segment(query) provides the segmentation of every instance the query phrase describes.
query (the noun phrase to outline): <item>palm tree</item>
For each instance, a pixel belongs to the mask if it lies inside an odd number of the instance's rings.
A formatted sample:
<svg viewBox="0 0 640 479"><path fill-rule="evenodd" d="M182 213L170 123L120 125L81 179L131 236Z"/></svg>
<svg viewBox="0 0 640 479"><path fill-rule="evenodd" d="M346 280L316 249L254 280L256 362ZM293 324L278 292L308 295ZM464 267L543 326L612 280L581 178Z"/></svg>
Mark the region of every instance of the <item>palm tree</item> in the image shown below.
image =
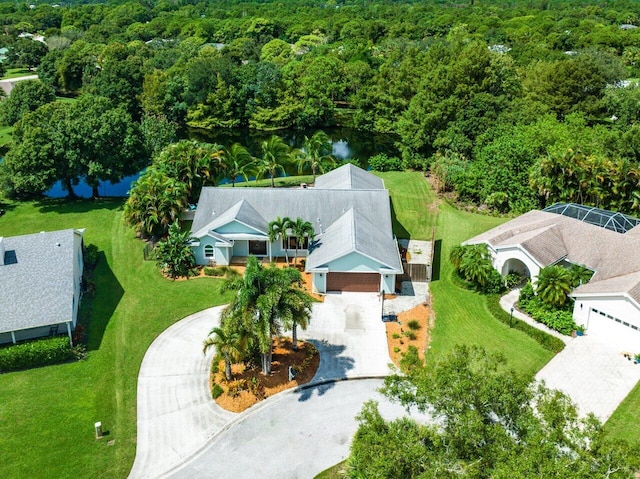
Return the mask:
<svg viewBox="0 0 640 479"><path fill-rule="evenodd" d="M290 218L286 217L281 219L279 216L275 220L271 221L268 225L268 233L269 241L273 242L279 239L281 239L284 246L285 256L287 264L289 263L287 250L288 248L288 234L287 232L292 222Z"/></svg>
<svg viewBox="0 0 640 479"><path fill-rule="evenodd" d="M449 258L454 267L466 281L470 281L482 287L486 286L493 271L493 267L490 255L486 244L476 244L472 245L458 245L453 247L450 252Z"/></svg>
<svg viewBox="0 0 640 479"><path fill-rule="evenodd" d="M257 166L258 176L262 177L267 173L270 178L272 187L275 187L274 178L278 172L285 173L285 165L291 160L290 147L279 137L273 134L269 139L262 142L261 146L262 152L262 156L257 162Z"/></svg>
<svg viewBox="0 0 640 479"><path fill-rule="evenodd" d="M235 187L236 178L239 176L243 177L246 182L248 179L248 175L253 173L253 169L255 168L255 163L253 162L253 158L246 148L236 142L232 146L224 150L223 159L225 167L225 172L230 179L233 187Z"/></svg>
<svg viewBox="0 0 640 479"><path fill-rule="evenodd" d="M566 302L568 295L571 291L571 276L568 270L560 266L552 265L541 269L538 276L536 286L536 293L543 302L549 305L557 307L562 307Z"/></svg>
<svg viewBox="0 0 640 479"><path fill-rule="evenodd" d="M300 288L301 284L295 286L290 288L283 294L281 301L282 306L281 309L282 319L284 326L292 329L292 350L298 350L297 327L300 326L304 331L308 326L311 316L312 299L305 291Z"/></svg>
<svg viewBox="0 0 640 479"><path fill-rule="evenodd" d="M298 217L295 221L290 221L288 226L291 230L292 236L295 236L296 240L295 257L294 264L298 263L297 262L297 257L298 249L303 247L305 239L306 237L310 241L314 234L314 229L311 223L302 219L303 218Z"/></svg>
<svg viewBox="0 0 640 479"><path fill-rule="evenodd" d="M270 374L271 369L273 337L280 332L285 324L293 324L294 320L301 325L309 320L305 315L305 308L311 305L311 299L297 292L301 283L301 277L300 272L292 268L263 267L254 256L250 256L247 261L247 267L244 274L241 278L237 277L226 280L223 289L236 291L236 295L229 306L229 314L236 322L235 327L242 327L251 332L257 344L261 355L262 371L266 375Z"/></svg>
<svg viewBox="0 0 640 479"><path fill-rule="evenodd" d="M594 273L593 271L585 267L580 265L574 264L569 268L570 282L572 287L575 288L581 285L589 282Z"/></svg>
<svg viewBox="0 0 640 479"><path fill-rule="evenodd" d="M310 138L306 136L303 149L299 150L298 159L298 172L302 173L307 166L311 169L313 176L313 182L315 182L317 172L323 173L336 165L337 161L331 153L332 147L330 139L328 135L322 131L318 131Z"/></svg>
<svg viewBox="0 0 640 479"><path fill-rule="evenodd" d="M244 352L241 346L239 331L227 331L220 327L214 327L209 333L209 337L203 342L203 355L212 345L222 357L225 363L225 377L227 381L231 381L232 377L231 368L232 363L240 361Z"/></svg>
<svg viewBox="0 0 640 479"><path fill-rule="evenodd" d="M136 180L132 186L129 197L124 205L124 218L127 223L135 228L137 232L144 236L164 235L172 223L179 218L187 204L188 189L184 183L168 176L166 172L151 166L147 171Z"/></svg>

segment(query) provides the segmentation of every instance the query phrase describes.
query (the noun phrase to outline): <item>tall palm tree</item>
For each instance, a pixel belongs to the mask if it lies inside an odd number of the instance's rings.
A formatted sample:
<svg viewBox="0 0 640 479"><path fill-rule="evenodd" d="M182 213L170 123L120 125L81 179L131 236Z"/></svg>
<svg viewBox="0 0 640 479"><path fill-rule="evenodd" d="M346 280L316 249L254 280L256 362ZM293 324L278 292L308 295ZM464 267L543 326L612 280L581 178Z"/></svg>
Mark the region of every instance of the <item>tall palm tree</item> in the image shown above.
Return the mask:
<svg viewBox="0 0 640 479"><path fill-rule="evenodd" d="M281 240L281 244L285 244L284 245L285 256L287 264L289 263L287 250L288 248L288 231L292 222L290 218L287 217L281 218L278 216L275 220L271 221L268 225L268 233L269 241L273 242L279 239Z"/></svg>
<svg viewBox="0 0 640 479"><path fill-rule="evenodd" d="M323 173L336 165L337 161L332 154L332 145L329 136L322 131L318 131L310 138L306 136L303 149L298 151L297 159L298 163L298 172L302 173L305 168L309 167L313 175L313 182L315 182L317 172Z"/></svg>
<svg viewBox="0 0 640 479"><path fill-rule="evenodd" d="M223 156L223 160L225 167L225 173L230 179L233 187L235 187L236 178L240 176L246 181L248 180L248 176L254 172L255 164L251 155L247 149L238 143L234 143L232 146L224 150Z"/></svg>
<svg viewBox="0 0 640 479"><path fill-rule="evenodd" d="M232 363L240 361L244 352L242 348L239 331L225 331L225 329L220 327L214 327L209 333L209 337L203 342L203 355L212 345L222 357L225 363L225 377L227 381L231 381L232 377L231 368Z"/></svg>
<svg viewBox="0 0 640 479"><path fill-rule="evenodd" d="M562 307L565 303L571 290L571 276L568 270L560 266L552 265L541 269L538 276L536 286L536 293L543 302L549 305L557 307Z"/></svg>
<svg viewBox="0 0 640 479"><path fill-rule="evenodd" d="M301 282L293 287L291 287L282 295L280 312L281 310L283 324L292 330L292 350L298 350L297 329L299 325L304 331L308 326L311 316L312 299L301 287Z"/></svg>
<svg viewBox="0 0 640 479"><path fill-rule="evenodd" d="M279 137L273 134L269 139L262 142L261 146L262 152L262 156L256 163L258 174L261 177L268 174L270 178L272 187L275 187L274 178L278 172L285 173L285 167L291 159L291 148Z"/></svg>
<svg viewBox="0 0 640 479"><path fill-rule="evenodd" d="M297 257L298 249L303 247L305 239L306 237L310 241L314 234L314 229L311 223L302 219L303 218L298 217L295 221L290 221L289 226L291 233L296 239L295 257L294 264L298 263L297 262Z"/></svg>

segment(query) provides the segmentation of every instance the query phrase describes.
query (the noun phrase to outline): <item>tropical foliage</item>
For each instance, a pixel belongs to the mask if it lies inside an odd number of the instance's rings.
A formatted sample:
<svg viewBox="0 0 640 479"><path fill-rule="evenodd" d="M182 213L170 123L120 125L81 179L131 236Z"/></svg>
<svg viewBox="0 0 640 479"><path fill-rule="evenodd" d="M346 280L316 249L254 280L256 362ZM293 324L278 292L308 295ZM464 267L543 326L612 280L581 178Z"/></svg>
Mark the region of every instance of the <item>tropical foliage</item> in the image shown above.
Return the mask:
<svg viewBox="0 0 640 479"><path fill-rule="evenodd" d="M175 221L170 226L168 232L168 236L157 244L155 248L155 253L158 264L165 274L174 279L181 277L188 277L193 275L193 270L196 264L195 258L190 243L193 238L190 235L189 231L182 232L179 221Z"/></svg>
<svg viewBox="0 0 640 479"><path fill-rule="evenodd" d="M456 245L451 249L449 259L457 272L463 279L471 283L481 290L488 293L498 292L503 288L501 275L493 268L491 257L486 244L475 244L473 245Z"/></svg>
<svg viewBox="0 0 640 479"><path fill-rule="evenodd" d="M375 402L366 403L358 418L359 424L346 465L347 477L379 477L403 479L428 477L519 478L533 477L564 478L569 470L574 478L611 477L630 477L639 466L638 452L625 443L612 444L605 440L601 425L593 415L580 419L575 406L565 394L535 383L533 377L521 375L507 368L504 358L498 354L491 354L478 347L457 346L450 352L421 365L415 356L412 361L405 361L405 374L391 376L385 379L384 395L408 408L413 407L434 417L436 425L427 425L406 417L392 421L384 420Z"/></svg>
<svg viewBox="0 0 640 479"><path fill-rule="evenodd" d="M291 149L280 137L273 135L269 138L261 143L262 157L256 160L256 168L259 178L269 176L271 183L271 187L275 187L274 178L280 173L284 173L286 165L292 161Z"/></svg>
<svg viewBox="0 0 640 479"><path fill-rule="evenodd" d="M551 265L540 270L536 284L536 294L543 302L553 307L561 307L568 301L568 295L572 289L572 278L569 270L561 266L555 265Z"/></svg>
<svg viewBox="0 0 640 479"><path fill-rule="evenodd" d="M332 154L332 147L330 139L326 133L322 131L316 131L310 138L305 135L304 145L302 149L297 152L298 171L301 175L306 169L310 170L313 176L314 183L318 172L323 174L336 165L337 161Z"/></svg>
<svg viewBox="0 0 640 479"><path fill-rule="evenodd" d="M255 256L250 256L247 261L247 266L243 276L231 275L227 277L224 289L237 292L223 314L221 327L227 339L234 338L233 348L238 350L237 358L250 359L254 345L260 353L262 372L266 375L270 374L271 370L273 338L284 329L292 329L294 333L294 347L297 347L295 335L296 327L306 327L310 318L312 299L302 288L302 279L299 271L293 268L263 267ZM215 347L215 342L222 341L222 337L218 336L205 343L205 348L210 341ZM224 358L227 353L228 361L232 361L231 354L218 350ZM224 351L228 350L225 344Z"/></svg>

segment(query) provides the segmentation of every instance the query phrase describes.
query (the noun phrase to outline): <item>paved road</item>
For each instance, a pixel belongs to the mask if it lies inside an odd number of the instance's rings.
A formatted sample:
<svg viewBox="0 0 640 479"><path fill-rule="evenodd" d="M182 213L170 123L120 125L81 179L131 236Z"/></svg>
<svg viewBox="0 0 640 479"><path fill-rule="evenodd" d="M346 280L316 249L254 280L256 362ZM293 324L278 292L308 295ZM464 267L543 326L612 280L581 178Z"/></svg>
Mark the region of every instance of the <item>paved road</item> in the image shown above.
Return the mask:
<svg viewBox="0 0 640 479"><path fill-rule="evenodd" d="M33 80L38 79L37 73L36 75L31 75L13 78L9 79L0 80L0 86L5 92L5 94L9 95L17 82L25 80Z"/></svg>
<svg viewBox="0 0 640 479"><path fill-rule="evenodd" d="M406 415L405 410L396 404L392 404L376 391L384 382L380 379L362 379L336 382L297 391L288 391L265 401L249 413L239 418L214 438L203 452L181 468L166 476L175 479L194 479L203 478L232 479L247 478L276 479L311 478L325 469L343 460L348 456L351 439L357 428L356 416L360 411L364 402L370 399L379 401L381 414L388 419ZM424 415L413 415L421 420L428 420Z"/></svg>

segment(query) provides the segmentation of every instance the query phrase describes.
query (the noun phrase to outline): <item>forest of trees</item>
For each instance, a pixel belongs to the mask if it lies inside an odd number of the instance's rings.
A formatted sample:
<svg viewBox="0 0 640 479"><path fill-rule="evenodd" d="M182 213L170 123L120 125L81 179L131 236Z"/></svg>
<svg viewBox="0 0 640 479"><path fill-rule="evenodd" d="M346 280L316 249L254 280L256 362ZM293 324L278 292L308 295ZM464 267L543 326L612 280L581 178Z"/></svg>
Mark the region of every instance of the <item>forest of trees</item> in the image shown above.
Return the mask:
<svg viewBox="0 0 640 479"><path fill-rule="evenodd" d="M182 1L82 3L61 7L45 4L0 3L0 45L10 50L4 66L37 67L40 80L63 96L93 95L106 98L122 117L139 124L167 125L179 132L187 128L321 128L340 125L395 135L404 167L431 170L443 191L451 191L462 201L484 205L501 212L520 212L558 201L575 201L636 214L640 212L640 89L637 82L640 72L640 3L632 1L402 1L326 1L248 2L230 1L200 2ZM33 40L18 37L21 33L44 34L47 49L32 49ZM149 161L155 150L147 146L129 159L136 165ZM141 142L147 144L154 139L138 127ZM14 139L16 149L29 136L23 133ZM123 166L109 171L131 171Z"/></svg>

